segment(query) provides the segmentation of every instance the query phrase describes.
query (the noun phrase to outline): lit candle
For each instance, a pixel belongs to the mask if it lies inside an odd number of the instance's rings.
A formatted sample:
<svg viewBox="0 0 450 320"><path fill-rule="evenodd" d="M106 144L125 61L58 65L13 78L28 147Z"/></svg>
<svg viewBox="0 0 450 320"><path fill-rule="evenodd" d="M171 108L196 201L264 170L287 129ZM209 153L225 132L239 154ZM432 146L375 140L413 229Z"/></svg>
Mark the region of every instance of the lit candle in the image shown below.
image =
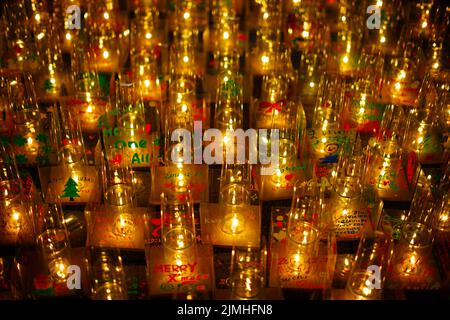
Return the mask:
<svg viewBox="0 0 450 320"><path fill-rule="evenodd" d="M221 227L222 231L228 234L235 235L244 232L245 222L243 215L238 210L234 209L232 209L232 213L226 214L222 221Z"/></svg>
<svg viewBox="0 0 450 320"><path fill-rule="evenodd" d="M407 276L417 273L417 267L421 259L420 258L416 252L412 252L411 254L407 255L402 264L401 267L402 272Z"/></svg>
<svg viewBox="0 0 450 320"><path fill-rule="evenodd" d="M123 213L119 214L115 221L113 229L113 233L117 236L123 237L127 237L131 235L135 232L135 227L134 220L132 215L127 213Z"/></svg>
<svg viewBox="0 0 450 320"><path fill-rule="evenodd" d="M67 269L70 264L68 260L64 258L59 257L55 259L53 259L48 263L50 274L55 281L58 282L65 282L68 276L68 274Z"/></svg>

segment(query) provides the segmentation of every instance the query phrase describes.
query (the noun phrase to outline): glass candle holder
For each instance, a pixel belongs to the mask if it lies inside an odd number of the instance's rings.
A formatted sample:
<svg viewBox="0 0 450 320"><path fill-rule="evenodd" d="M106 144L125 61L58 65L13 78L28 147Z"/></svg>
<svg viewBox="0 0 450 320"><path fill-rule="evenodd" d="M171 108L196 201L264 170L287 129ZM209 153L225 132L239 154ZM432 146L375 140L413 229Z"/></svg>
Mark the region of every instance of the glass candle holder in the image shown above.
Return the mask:
<svg viewBox="0 0 450 320"><path fill-rule="evenodd" d="M384 282L390 262L390 258L392 253L392 240L391 236L381 231L377 230L363 235L360 241L353 266L348 278L345 291L347 298L359 300L377 300L382 298L382 290L384 286Z"/></svg>
<svg viewBox="0 0 450 320"><path fill-rule="evenodd" d="M287 250L289 262L289 268L294 272L299 272L305 269L305 264L309 263L310 259L314 258L318 255L320 236L320 232L327 225L326 220L323 214L323 208L324 194L322 189L313 179L305 182L298 182L294 188L294 194L290 211L287 229Z"/></svg>
<svg viewBox="0 0 450 320"><path fill-rule="evenodd" d="M190 41L183 40L178 43L170 48L170 54L169 58L170 64L170 77L172 81L174 81L181 78L190 79L191 81L200 80L200 83L203 73L203 69L201 63L201 57L198 52L198 48L195 44Z"/></svg>
<svg viewBox="0 0 450 320"><path fill-rule="evenodd" d="M88 91L86 92L79 92L72 98L68 98L66 102L62 102L69 107L74 115L78 118L82 132L95 133L102 129L106 124L102 123L101 118L106 112L109 107L109 103L104 100L101 96L95 95Z"/></svg>
<svg viewBox="0 0 450 320"><path fill-rule="evenodd" d="M438 121L438 116L434 110L410 110L410 113L408 114L407 127L405 134L404 147L406 150L415 152L421 164L436 164L444 162L444 153L445 151L443 134L444 129Z"/></svg>
<svg viewBox="0 0 450 320"><path fill-rule="evenodd" d="M36 52L36 48L31 28L27 28L30 26L30 21L28 17L27 8L26 4L21 2L11 2L4 5L3 15L4 17L4 25L8 48L10 48L12 55L8 62L9 68L18 69L25 71L35 70L38 65Z"/></svg>
<svg viewBox="0 0 450 320"><path fill-rule="evenodd" d="M223 213L223 217L220 224L221 230L226 233L234 235L242 232L245 228L245 217L250 205L250 166L247 164L231 164L225 163L222 167L221 177L220 181L219 200L220 209Z"/></svg>
<svg viewBox="0 0 450 320"><path fill-rule="evenodd" d="M360 198L362 194L365 168L365 159L360 146L351 147L346 151L347 146L344 146L340 151L338 163L336 168L332 173L332 184L333 192L329 201L329 205L331 208L333 219L335 222L356 210L359 206Z"/></svg>
<svg viewBox="0 0 450 320"><path fill-rule="evenodd" d="M29 244L35 241L34 214L30 205L25 199L23 195L23 187L14 158L14 154L10 146L6 146L0 144L0 233L0 246L11 247L21 244Z"/></svg>
<svg viewBox="0 0 450 320"><path fill-rule="evenodd" d="M104 151L102 161L102 179L104 200L108 210L112 215L113 219L113 223L111 232L113 236L120 238L125 238L133 235L137 229L134 211L135 207L135 197L133 189L133 177L131 169L127 160L123 149L110 146Z"/></svg>
<svg viewBox="0 0 450 320"><path fill-rule="evenodd" d="M64 164L69 165L82 164L86 162L85 155L84 144L79 119L70 108L63 106L59 106L57 109L59 121L57 130L58 134L58 162Z"/></svg>
<svg viewBox="0 0 450 320"><path fill-rule="evenodd" d="M424 271L424 264L426 265L432 253L431 248L433 241L432 229L431 228L419 223L412 223L408 222L403 225L401 232L401 237L397 247L396 248L396 268L395 272L399 272L402 278L418 274Z"/></svg>
<svg viewBox="0 0 450 320"><path fill-rule="evenodd" d="M450 197L448 194L444 194L441 199L437 202L434 208L433 217L433 227L436 229L444 232L448 232L450 229Z"/></svg>
<svg viewBox="0 0 450 320"><path fill-rule="evenodd" d="M134 199L132 185L132 175L129 163L125 157L123 148L117 148L110 146L104 151L102 159L102 179L104 198L106 204L119 207L132 205Z"/></svg>
<svg viewBox="0 0 450 320"><path fill-rule="evenodd" d="M117 122L117 126L123 130L122 134L126 135L128 137L132 138L138 134L145 131L145 116L144 105L141 93L138 88L138 83L136 82L135 75L130 72L121 72L116 83L115 95L117 112L118 113Z"/></svg>
<svg viewBox="0 0 450 320"><path fill-rule="evenodd" d="M13 123L17 125L27 125L34 124L37 126L39 119L39 109L37 103L36 94L34 88L34 83L31 75L26 73L12 73L7 76L8 85L11 109L13 116Z"/></svg>
<svg viewBox="0 0 450 320"><path fill-rule="evenodd" d="M58 26L54 18L45 22L45 29L39 30L37 34L38 44L38 53L40 65L38 81L36 81L36 89L39 99L43 101L56 99L61 93L65 83L61 48L59 34L57 30ZM40 12L36 14L40 16Z"/></svg>
<svg viewBox="0 0 450 320"><path fill-rule="evenodd" d="M231 289L234 297L240 299L254 299L261 295L265 286L265 275L267 256L267 251L263 245L262 248L249 247L234 247L232 251Z"/></svg>
<svg viewBox="0 0 450 320"><path fill-rule="evenodd" d="M243 107L242 103L243 99L242 82L242 78L241 76L230 71L226 71L218 76L218 84L219 86L217 91L214 122L214 127L220 130L224 136L228 130L235 130L242 127L243 123Z"/></svg>
<svg viewBox="0 0 450 320"><path fill-rule="evenodd" d="M147 54L137 53L132 56L132 69L137 81L140 93L145 101L162 101L163 97L162 92L162 79L161 81L158 70L157 61L151 58L149 58Z"/></svg>
<svg viewBox="0 0 450 320"><path fill-rule="evenodd" d="M162 242L165 249L175 253L182 251L196 244L196 237L194 215L193 201L191 192L189 191L184 193L173 193L161 194L161 228Z"/></svg>
<svg viewBox="0 0 450 320"><path fill-rule="evenodd" d="M340 120L340 114L342 110L344 95L346 87L346 83L344 78L338 74L333 73L329 74L326 74L321 78L317 95L317 99L315 105L313 123L312 128L320 128L325 132L328 128L337 127Z"/></svg>
<svg viewBox="0 0 450 320"><path fill-rule="evenodd" d="M173 83L170 87L169 107L167 113L165 114L166 122L166 132L170 135L172 131L178 128L183 128L192 132L194 119L193 114L194 113L193 106L196 100L195 91L195 84L188 80L181 78Z"/></svg>
<svg viewBox="0 0 450 320"><path fill-rule="evenodd" d="M65 282L69 274L67 269L70 264L71 252L69 239L69 235L67 231L61 206L53 190L47 190L47 198L49 200L42 218L42 222L39 226L40 231L37 240L43 256L44 260L48 265L50 274L55 281L60 283Z"/></svg>
<svg viewBox="0 0 450 320"><path fill-rule="evenodd" d="M311 123L314 112L315 100L317 95L322 74L325 69L327 58L327 53L323 50L318 49L316 50L309 50L302 54L300 60L300 69L306 72L299 74L299 83L298 94L305 109L306 116L308 117L308 123Z"/></svg>
<svg viewBox="0 0 450 320"><path fill-rule="evenodd" d="M128 298L126 288L125 274L122 263L122 259L119 250L117 249L91 248L86 262L91 282L91 298L95 300L125 300Z"/></svg>

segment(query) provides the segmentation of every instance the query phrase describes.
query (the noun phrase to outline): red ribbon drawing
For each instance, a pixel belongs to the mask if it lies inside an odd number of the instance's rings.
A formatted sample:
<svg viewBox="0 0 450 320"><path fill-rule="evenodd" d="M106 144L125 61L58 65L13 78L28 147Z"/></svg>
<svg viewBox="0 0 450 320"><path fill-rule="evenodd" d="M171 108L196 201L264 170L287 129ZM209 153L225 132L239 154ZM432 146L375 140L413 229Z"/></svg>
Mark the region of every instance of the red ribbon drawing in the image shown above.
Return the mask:
<svg viewBox="0 0 450 320"><path fill-rule="evenodd" d="M285 105L286 101L284 100L280 100L274 103L273 103L266 101L261 102L259 105L259 107L265 109L266 114L267 113L270 113L274 111L275 110L279 112L281 112L281 108Z"/></svg>

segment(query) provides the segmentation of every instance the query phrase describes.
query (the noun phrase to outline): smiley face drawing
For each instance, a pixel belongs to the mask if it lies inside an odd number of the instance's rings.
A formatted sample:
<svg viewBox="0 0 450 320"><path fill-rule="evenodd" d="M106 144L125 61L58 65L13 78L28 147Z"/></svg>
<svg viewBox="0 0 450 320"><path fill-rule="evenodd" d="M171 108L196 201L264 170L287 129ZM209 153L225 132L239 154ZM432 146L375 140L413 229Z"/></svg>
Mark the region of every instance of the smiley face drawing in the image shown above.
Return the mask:
<svg viewBox="0 0 450 320"><path fill-rule="evenodd" d="M319 159L323 163L332 163L337 162L338 158L338 157L337 153L339 148L339 144L337 143L331 142L326 144L324 149L323 149L325 153L325 157Z"/></svg>
<svg viewBox="0 0 450 320"><path fill-rule="evenodd" d="M336 143L329 143L325 146L324 150L327 156L331 156L335 154L338 150L339 149L339 145Z"/></svg>

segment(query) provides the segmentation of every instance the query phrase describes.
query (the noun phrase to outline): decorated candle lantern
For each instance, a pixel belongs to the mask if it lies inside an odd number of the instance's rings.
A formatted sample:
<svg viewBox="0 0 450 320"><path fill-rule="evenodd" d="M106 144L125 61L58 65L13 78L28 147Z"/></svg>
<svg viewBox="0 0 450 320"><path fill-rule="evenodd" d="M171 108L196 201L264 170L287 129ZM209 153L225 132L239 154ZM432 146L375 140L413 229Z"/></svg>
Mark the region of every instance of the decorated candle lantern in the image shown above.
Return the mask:
<svg viewBox="0 0 450 320"><path fill-rule="evenodd" d="M346 80L336 73L322 76L317 96L311 130L308 131L310 147L316 163L331 164L337 162L339 150L350 137L351 133L342 130L342 121L341 117L347 85Z"/></svg>
<svg viewBox="0 0 450 320"><path fill-rule="evenodd" d="M222 134L226 136L227 130L235 130L238 128L242 128L243 122L243 105L242 78L241 76L230 71L226 71L218 76L218 86L216 100L214 126L222 132Z"/></svg>
<svg viewBox="0 0 450 320"><path fill-rule="evenodd" d="M362 300L377 300L382 299L383 291L392 253L392 247L393 243L391 235L379 230L373 230L365 233L362 237L360 241L353 266L348 278L345 293L347 299ZM376 270L371 268L377 267ZM375 278L374 274L378 275Z"/></svg>
<svg viewBox="0 0 450 320"><path fill-rule="evenodd" d="M380 102L380 96L382 84L383 57L378 53L367 52L363 50L358 63L358 72L354 81L349 88L346 89L343 110L343 125L345 129L351 128L355 128L358 133L373 135L378 132L382 117L385 105Z"/></svg>
<svg viewBox="0 0 450 320"><path fill-rule="evenodd" d="M223 217L221 223L221 230L225 233L234 235L242 232L245 227L246 214L249 213L250 199L250 193L249 191L251 166L245 163L243 164L226 164L222 165L219 195L219 201L221 213Z"/></svg>
<svg viewBox="0 0 450 320"><path fill-rule="evenodd" d="M369 143L370 148L368 151L368 165L366 169L365 179L368 184L374 186L380 198L393 201L404 201L410 198L410 188L403 162L405 155L402 147L405 137L405 126L401 123L406 117L402 107L400 106L388 105L384 112L379 134L377 139L372 139Z"/></svg>
<svg viewBox="0 0 450 320"><path fill-rule="evenodd" d="M32 208L24 196L22 183L20 179L16 164L11 148L7 147L2 144L0 147L1 154L0 169L0 224L0 245L3 247L13 247L20 244L27 245L34 243L35 232L34 227L34 221Z"/></svg>
<svg viewBox="0 0 450 320"><path fill-rule="evenodd" d="M324 11L321 6L313 2L307 2L295 0L287 1L286 7L287 19L285 27L287 38L294 48L302 50L303 53L312 50L317 50L315 42L324 41L324 33L320 30L325 30L322 21L324 17Z"/></svg>
<svg viewBox="0 0 450 320"><path fill-rule="evenodd" d="M31 71L37 67L37 57L35 44L33 40L31 29L28 29L29 21L26 7L24 2L11 2L4 5L4 9L5 25L4 24L9 55L8 64L9 68L18 69L25 71Z"/></svg>
<svg viewBox="0 0 450 320"><path fill-rule="evenodd" d="M444 144L445 142L443 134L444 130L437 118L435 110L418 110L412 109L408 115L407 130L405 141L405 148L410 151L415 152L421 164L425 164L442 163L445 159L445 154L446 152Z"/></svg>
<svg viewBox="0 0 450 320"><path fill-rule="evenodd" d="M362 196L364 168L365 163L361 148L361 141L357 140L353 146L346 145L341 149L337 166L333 172L331 178L333 191L328 202L328 206L334 222L337 224L342 220L354 214L354 212L359 210L362 202Z"/></svg>
<svg viewBox="0 0 450 320"><path fill-rule="evenodd" d="M192 196L190 192L184 192L178 193L161 194L161 233L164 249L175 254L180 253L196 244L196 239L193 204Z"/></svg>
<svg viewBox="0 0 450 320"><path fill-rule="evenodd" d="M301 55L300 62L300 70L306 70L298 75L298 85L297 92L300 97L308 117L308 124L312 121L311 117L313 113L316 98L322 74L325 69L327 56L326 52L320 49L305 52Z"/></svg>
<svg viewBox="0 0 450 320"><path fill-rule="evenodd" d="M25 165L36 162L38 156L40 151L40 144L39 140L41 136L40 113L37 104L33 81L30 74L16 74L9 77L9 93L10 97L9 101L12 114L14 133L12 140L15 147L16 160L19 165Z"/></svg>
<svg viewBox="0 0 450 320"><path fill-rule="evenodd" d="M59 35L56 30L57 26L55 20L50 20L46 23L47 31L44 31L38 35L39 41L38 52L40 65L41 75L36 85L38 96L41 101L52 100L60 96L65 83L67 83L67 79L64 79L62 55L60 46Z"/></svg>
<svg viewBox="0 0 450 320"><path fill-rule="evenodd" d="M52 200L46 207L42 218L42 222L39 226L37 241L39 245L45 262L48 266L50 276L55 283L66 283L69 272L68 268L71 264L71 252L69 239L69 235L65 226L64 217L60 203L54 196L49 196ZM53 191L49 190L50 194Z"/></svg>
<svg viewBox="0 0 450 320"><path fill-rule="evenodd" d="M86 260L90 278L91 299L96 300L123 300L127 299L126 282L124 268L122 264L122 258L118 249L92 248L88 253Z"/></svg>
<svg viewBox="0 0 450 320"><path fill-rule="evenodd" d="M422 49L416 44L417 39L412 38L409 31L404 31L399 41L398 50L399 54L388 60L388 65L387 70L384 76L382 93L386 100L392 103L407 105L414 105L416 99L420 88L420 80L423 76L423 66L424 58Z"/></svg>
<svg viewBox="0 0 450 320"><path fill-rule="evenodd" d="M300 182L296 184L294 191L287 229L287 236L286 251L289 270L295 274L307 277L311 269L312 264L319 254L319 242L329 222L324 214L324 191L313 179L305 182Z"/></svg>
<svg viewBox="0 0 450 320"><path fill-rule="evenodd" d="M102 155L101 167L103 192L103 199L109 213L111 213L112 219L110 234L115 238L120 239L126 239L135 235L137 224L135 211L135 196L133 190L133 175L131 170L130 161L127 157L123 147L118 147L110 146Z"/></svg>

